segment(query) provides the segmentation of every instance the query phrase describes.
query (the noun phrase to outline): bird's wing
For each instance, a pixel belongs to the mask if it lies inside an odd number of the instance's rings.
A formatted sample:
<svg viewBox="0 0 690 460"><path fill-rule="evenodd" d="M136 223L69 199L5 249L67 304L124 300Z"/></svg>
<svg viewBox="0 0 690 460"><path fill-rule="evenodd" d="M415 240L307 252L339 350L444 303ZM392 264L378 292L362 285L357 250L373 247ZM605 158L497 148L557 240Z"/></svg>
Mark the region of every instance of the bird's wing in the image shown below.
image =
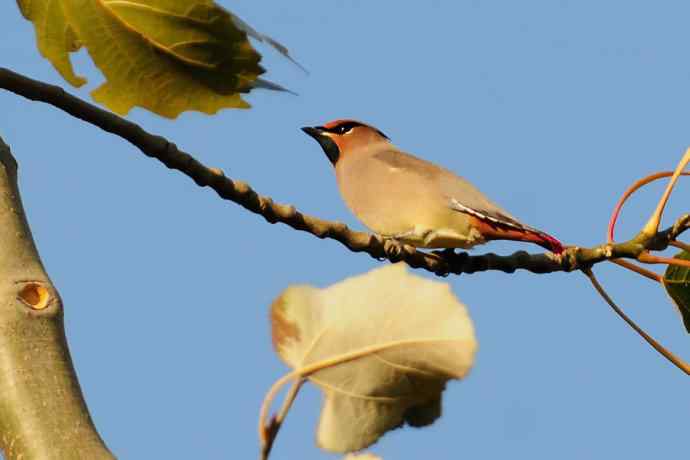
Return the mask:
<svg viewBox="0 0 690 460"><path fill-rule="evenodd" d="M462 178L456 176L441 181L441 185L444 189L445 194L448 198L450 207L457 211L471 215L484 222L495 225L510 228L521 231L533 232L541 234L542 232L521 222L504 210L499 206L492 202L470 183Z"/></svg>
<svg viewBox="0 0 690 460"><path fill-rule="evenodd" d="M472 216L476 218L482 234L489 239L503 239L529 241L537 244L555 253L560 253L564 250L562 244L555 238L544 232L519 221L483 195L471 184L465 180L450 173L453 177L442 178L441 183L449 199L451 208L455 210Z"/></svg>
<svg viewBox="0 0 690 460"><path fill-rule="evenodd" d="M483 221L491 222L498 225L502 225L518 229L525 229L530 228L525 225L501 212L487 207L472 207L464 204L456 198L449 198L450 207L454 210L471 215Z"/></svg>
<svg viewBox="0 0 690 460"><path fill-rule="evenodd" d="M518 229L525 229L526 227L504 210L487 198L472 184L444 168L400 151L391 148L375 153L374 158L392 169L399 169L416 176L438 190L438 198L444 201L445 205L456 211L465 213L486 221L508 226Z"/></svg>

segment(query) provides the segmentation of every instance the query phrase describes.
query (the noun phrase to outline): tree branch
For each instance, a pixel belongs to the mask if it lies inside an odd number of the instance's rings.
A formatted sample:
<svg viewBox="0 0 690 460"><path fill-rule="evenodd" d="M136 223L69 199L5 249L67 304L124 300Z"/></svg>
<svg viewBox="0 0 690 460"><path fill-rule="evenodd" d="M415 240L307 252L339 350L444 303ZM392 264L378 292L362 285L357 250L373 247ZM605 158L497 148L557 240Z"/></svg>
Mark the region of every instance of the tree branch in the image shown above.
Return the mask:
<svg viewBox="0 0 690 460"><path fill-rule="evenodd" d="M295 229L310 233L320 238L334 239L354 252L365 252L377 259L387 259L393 262L403 261L414 268L422 268L439 275L470 273L491 270L496 270L511 273L519 269L541 274L562 271L573 271L608 259L623 258L635 259L648 249L658 250L666 248L680 233L688 228L689 216L684 216L671 228L646 238L636 238L628 242L613 244L605 244L591 248L569 247L563 255L535 254L520 251L508 256L501 256L491 253L473 256L466 253L455 254L449 251L429 253L370 234L351 230L341 222L331 222L301 213L292 206L276 203L269 197L258 195L247 183L226 178L222 171L205 166L189 154L178 149L175 144L160 136L151 134L136 124L67 93L60 87L37 81L0 67L0 87L32 100L47 103L89 123L128 141L148 156L157 159L169 168L182 172L201 187L210 187L223 199L235 202L250 211L263 217L270 223L283 223Z"/></svg>
<svg viewBox="0 0 690 460"><path fill-rule="evenodd" d="M113 458L96 431L83 398L69 353L64 332L63 307L60 297L45 271L38 254L24 213L17 186L17 165L8 147L0 137L0 396L0 448L8 459L68 459L85 458L97 460Z"/></svg>

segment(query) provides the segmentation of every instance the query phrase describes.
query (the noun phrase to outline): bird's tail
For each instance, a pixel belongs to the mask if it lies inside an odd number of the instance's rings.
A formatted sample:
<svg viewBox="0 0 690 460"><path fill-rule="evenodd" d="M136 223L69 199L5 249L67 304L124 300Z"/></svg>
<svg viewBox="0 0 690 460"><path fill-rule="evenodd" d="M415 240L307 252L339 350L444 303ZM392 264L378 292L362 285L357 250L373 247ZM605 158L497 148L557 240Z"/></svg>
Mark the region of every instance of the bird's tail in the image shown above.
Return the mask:
<svg viewBox="0 0 690 460"><path fill-rule="evenodd" d="M477 219L474 223L486 240L509 240L529 242L536 244L556 254L561 254L565 249L562 243L557 239L546 233L515 221L505 222L489 221Z"/></svg>
<svg viewBox="0 0 690 460"><path fill-rule="evenodd" d="M532 242L556 254L561 254L565 249L562 243L557 239L545 233L534 229L526 228L522 240Z"/></svg>

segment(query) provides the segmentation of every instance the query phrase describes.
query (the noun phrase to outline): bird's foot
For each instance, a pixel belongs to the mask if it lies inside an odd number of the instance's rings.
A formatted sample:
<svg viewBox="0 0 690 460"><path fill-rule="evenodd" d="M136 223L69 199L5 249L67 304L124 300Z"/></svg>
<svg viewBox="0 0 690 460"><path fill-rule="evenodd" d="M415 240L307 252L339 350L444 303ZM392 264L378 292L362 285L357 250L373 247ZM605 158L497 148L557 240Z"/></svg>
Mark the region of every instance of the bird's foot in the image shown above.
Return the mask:
<svg viewBox="0 0 690 460"><path fill-rule="evenodd" d="M414 246L408 245L402 242L396 237L378 235L383 242L384 250L388 258L392 262L399 262L405 257L415 252L416 248Z"/></svg>

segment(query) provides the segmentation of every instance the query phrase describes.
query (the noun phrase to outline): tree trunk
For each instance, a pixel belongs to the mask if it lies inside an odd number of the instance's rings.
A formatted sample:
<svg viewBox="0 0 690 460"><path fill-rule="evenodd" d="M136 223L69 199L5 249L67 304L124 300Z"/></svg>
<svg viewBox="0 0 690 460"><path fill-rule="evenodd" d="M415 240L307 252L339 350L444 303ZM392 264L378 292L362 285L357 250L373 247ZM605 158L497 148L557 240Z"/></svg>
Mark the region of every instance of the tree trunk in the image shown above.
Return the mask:
<svg viewBox="0 0 690 460"><path fill-rule="evenodd" d="M0 139L0 446L7 459L114 459L96 431L83 398L67 346L63 323L63 306L58 293L45 271L38 254L23 209L17 185L17 165L8 146Z"/></svg>

